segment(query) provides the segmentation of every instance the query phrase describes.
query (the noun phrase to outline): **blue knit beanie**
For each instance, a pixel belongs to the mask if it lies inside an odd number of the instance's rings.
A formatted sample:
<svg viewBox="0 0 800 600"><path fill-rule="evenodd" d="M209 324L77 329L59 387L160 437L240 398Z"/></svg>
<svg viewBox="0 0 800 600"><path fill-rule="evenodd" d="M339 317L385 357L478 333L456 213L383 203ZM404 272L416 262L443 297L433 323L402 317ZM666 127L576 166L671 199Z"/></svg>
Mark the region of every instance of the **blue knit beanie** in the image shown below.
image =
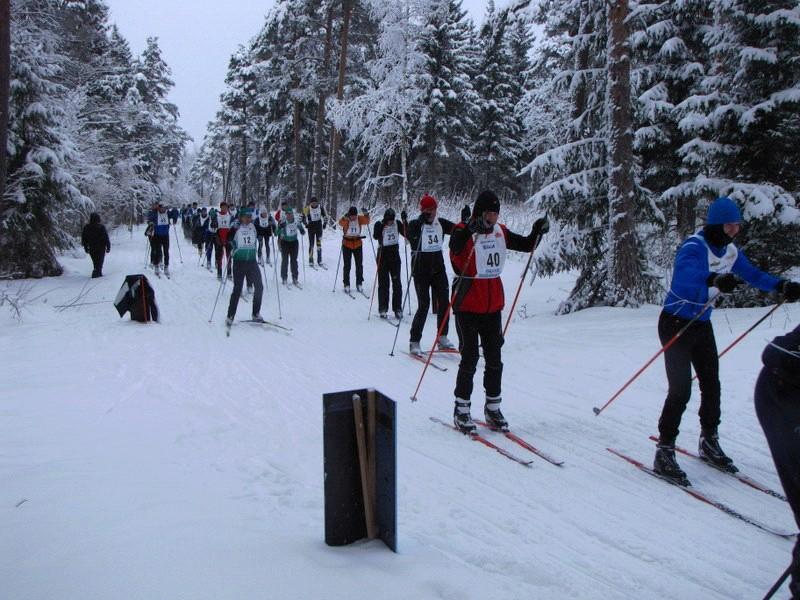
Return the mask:
<svg viewBox="0 0 800 600"><path fill-rule="evenodd" d="M742 219L740 210L734 201L727 197L723 196L716 199L710 206L708 212L706 221L708 225L719 225L729 223L740 223Z"/></svg>

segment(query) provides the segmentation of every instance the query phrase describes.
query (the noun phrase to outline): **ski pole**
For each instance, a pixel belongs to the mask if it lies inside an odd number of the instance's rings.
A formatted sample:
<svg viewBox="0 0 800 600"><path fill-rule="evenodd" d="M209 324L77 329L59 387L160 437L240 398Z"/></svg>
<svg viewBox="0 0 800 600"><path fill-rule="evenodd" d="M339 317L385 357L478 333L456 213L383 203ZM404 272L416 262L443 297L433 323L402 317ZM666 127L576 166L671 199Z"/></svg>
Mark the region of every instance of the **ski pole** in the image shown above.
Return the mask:
<svg viewBox="0 0 800 600"><path fill-rule="evenodd" d="M406 284L406 291L401 308L401 312L403 314L407 300L409 304L409 315L411 315L410 302L410 285L413 275L416 257L419 256L419 251L416 256L412 254L411 268L410 269L411 273L408 275L408 262L406 266L408 276ZM390 356L394 356L394 351L399 333L399 327L400 323L398 321L398 324L393 343L392 348L389 354ZM420 236L418 247L421 248L422 240ZM408 243L407 237L405 242Z"/></svg>
<svg viewBox="0 0 800 600"><path fill-rule="evenodd" d="M368 315L368 320L370 320L372 307L373 307L375 292L377 285L378 280L378 276L380 269L382 255L382 251L381 254L378 254L377 259L376 271L372 291L370 301L370 305Z"/></svg>
<svg viewBox="0 0 800 600"><path fill-rule="evenodd" d="M226 269L219 287L208 323L212 323L216 307L219 299L225 286L227 279L227 272L229 264L229 260L226 264Z"/></svg>
<svg viewBox="0 0 800 600"><path fill-rule="evenodd" d="M332 292L335 292L336 285L338 278L339 267L341 262L343 250L343 241L340 246L340 250L339 257L337 261L337 266L335 274L334 283L332 290Z"/></svg>
<svg viewBox="0 0 800 600"><path fill-rule="evenodd" d="M717 300L718 294L708 300L703 306L699 313L689 321L655 354L600 408L594 407L593 412L597 417L610 404L636 379L663 353L677 341L683 333L701 317L712 305Z"/></svg>
<svg viewBox="0 0 800 600"><path fill-rule="evenodd" d="M303 255L305 250L305 246L304 242L305 234L301 234L301 254L300 252L301 259L303 266L303 280L304 286L306 283L306 262L304 259Z"/></svg>
<svg viewBox="0 0 800 600"><path fill-rule="evenodd" d="M533 246L529 254L527 262L522 274L520 280L514 299L503 330L503 338L505 338L508 329L514 313L515 308L517 304L525 278L530 267L535 251L539 244L543 236L539 234L534 241Z"/></svg>
<svg viewBox="0 0 800 600"><path fill-rule="evenodd" d="M783 305L786 300L784 298L750 327L740 335L723 350L719 353L718 358L720 358L724 355L759 325L768 318L779 308ZM695 374L692 380L693 381L697 379L697 375Z"/></svg>
<svg viewBox="0 0 800 600"><path fill-rule="evenodd" d="M763 600L770 600L780 588L789 576L795 563L791 563L779 578L773 585L764 597Z"/></svg>
<svg viewBox="0 0 800 600"><path fill-rule="evenodd" d="M448 305L441 323L438 327L436 336L430 350L425 364L416 388L411 398L412 402L417 402L417 394L420 388L422 381L430 363L438 340L442 333L444 326L447 322L454 302L460 289L462 283L467 277L461 275L457 275L457 281L455 285ZM475 251L474 238L473 245L468 255L464 269L468 268Z"/></svg>
<svg viewBox="0 0 800 600"><path fill-rule="evenodd" d="M405 265L407 278L410 282L409 268L408 255L408 241L406 237L404 241ZM409 302L409 317L412 314L411 309L411 305Z"/></svg>
<svg viewBox="0 0 800 600"><path fill-rule="evenodd" d="M176 240L176 244L179 252L179 256L181 264L183 264L181 247L179 242L179 238L174 222L172 228L175 235Z"/></svg>
<svg viewBox="0 0 800 600"><path fill-rule="evenodd" d="M280 297L280 292L279 290L280 286L278 282L277 262L277 252L274 237L272 235L271 242L272 240L273 258L274 275L276 291L279 313L279 319L283 320L282 319L282 311Z"/></svg>

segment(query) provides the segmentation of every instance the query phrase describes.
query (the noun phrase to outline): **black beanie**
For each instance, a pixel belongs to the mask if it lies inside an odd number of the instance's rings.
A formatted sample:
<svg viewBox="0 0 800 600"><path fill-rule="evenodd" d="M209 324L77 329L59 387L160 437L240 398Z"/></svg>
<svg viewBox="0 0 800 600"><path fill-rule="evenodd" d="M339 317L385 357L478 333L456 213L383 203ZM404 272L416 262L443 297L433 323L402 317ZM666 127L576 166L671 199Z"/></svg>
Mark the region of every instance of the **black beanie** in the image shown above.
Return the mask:
<svg viewBox="0 0 800 600"><path fill-rule="evenodd" d="M355 206L351 206L348 211L348 216L354 216L358 214L357 209Z"/></svg>
<svg viewBox="0 0 800 600"><path fill-rule="evenodd" d="M494 192L490 190L483 190L478 196L475 202L473 213L474 218L480 217L485 211L499 212L500 208L500 201Z"/></svg>
<svg viewBox="0 0 800 600"><path fill-rule="evenodd" d="M383 219L385 221L390 221L395 219L395 211L391 208L387 208L384 214Z"/></svg>

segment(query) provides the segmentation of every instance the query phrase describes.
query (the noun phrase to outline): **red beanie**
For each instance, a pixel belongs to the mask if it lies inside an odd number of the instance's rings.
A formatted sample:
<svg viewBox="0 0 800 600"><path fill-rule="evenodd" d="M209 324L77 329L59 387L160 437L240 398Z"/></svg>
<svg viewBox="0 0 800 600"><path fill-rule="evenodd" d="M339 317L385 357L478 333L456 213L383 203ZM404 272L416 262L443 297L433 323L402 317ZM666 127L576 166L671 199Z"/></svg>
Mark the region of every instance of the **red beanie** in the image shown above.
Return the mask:
<svg viewBox="0 0 800 600"><path fill-rule="evenodd" d="M420 203L420 209L424 211L437 208L437 202L435 198L428 194L422 196Z"/></svg>

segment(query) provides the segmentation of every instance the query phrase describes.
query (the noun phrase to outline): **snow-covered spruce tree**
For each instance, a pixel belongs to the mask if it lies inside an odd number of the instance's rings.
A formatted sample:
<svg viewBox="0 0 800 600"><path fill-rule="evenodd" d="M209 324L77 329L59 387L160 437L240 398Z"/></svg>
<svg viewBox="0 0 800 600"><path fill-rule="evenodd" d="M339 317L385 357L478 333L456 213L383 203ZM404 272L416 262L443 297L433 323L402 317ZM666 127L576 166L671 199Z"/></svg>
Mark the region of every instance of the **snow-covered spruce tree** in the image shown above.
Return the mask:
<svg viewBox="0 0 800 600"><path fill-rule="evenodd" d="M543 210L558 224L558 235L554 245L540 261L545 272L573 269L581 270L575 287L560 308L562 313L598 305L626 306L653 299L658 286L648 263L640 237L652 215L647 199L633 178L636 170L630 148L629 127L630 109L625 106L629 102L630 86L626 82L630 66L626 27L627 2L592 0L576 0L566 3L541 3L539 17L545 24L548 36L565 38L569 43L559 81L570 102L568 127L569 141L541 153L526 169L544 185L530 200L538 209Z"/></svg>
<svg viewBox="0 0 800 600"><path fill-rule="evenodd" d="M796 249L800 238L800 212L798 206L800 179L796 166L800 157L797 142L800 124L797 117L800 106L800 7L795 0L714 0L713 5L715 21L705 38L711 54L711 64L695 95L683 103L684 115L681 125L693 138L682 147L683 160L699 173L693 180L670 191L675 196L693 195L707 201L718 195L727 194L736 200L743 209L745 228L739 239L752 261L761 267L775 273L783 273L800 263ZM752 290L742 290L735 298L738 302L754 300L757 296Z"/></svg>
<svg viewBox="0 0 800 600"><path fill-rule="evenodd" d="M474 158L474 183L479 190L489 188L504 196L515 196L520 189L518 173L522 166L522 125L515 110L521 96L520 76L528 72L519 53L523 48L516 48L517 56L512 53L511 32L513 24L509 23L509 11L496 12L493 0L490 0L484 21L479 34L479 62L473 85L478 96L479 113L476 119L475 139L471 154ZM517 37L518 45L524 45L524 38ZM526 70L519 71L520 66Z"/></svg>
<svg viewBox="0 0 800 600"><path fill-rule="evenodd" d="M432 0L419 44L420 52L425 56L426 66L422 79L423 103L425 107L413 141L413 172L416 185L424 189L445 190L470 188L473 156L470 151L479 111L478 97L471 82L477 67L477 50L473 23L467 17L460 0Z"/></svg>
<svg viewBox="0 0 800 600"><path fill-rule="evenodd" d="M71 240L61 227L60 217L69 212L77 210L88 201L76 187L67 165L72 149L60 125L62 114L60 106L66 88L55 82L65 58L57 50L59 40L53 28L57 15L56 4L47 0L14 0L11 12L11 72L8 138L8 165L5 194L0 200L0 276L8 278L52 276L62 273L55 256L55 250L71 246Z"/></svg>

